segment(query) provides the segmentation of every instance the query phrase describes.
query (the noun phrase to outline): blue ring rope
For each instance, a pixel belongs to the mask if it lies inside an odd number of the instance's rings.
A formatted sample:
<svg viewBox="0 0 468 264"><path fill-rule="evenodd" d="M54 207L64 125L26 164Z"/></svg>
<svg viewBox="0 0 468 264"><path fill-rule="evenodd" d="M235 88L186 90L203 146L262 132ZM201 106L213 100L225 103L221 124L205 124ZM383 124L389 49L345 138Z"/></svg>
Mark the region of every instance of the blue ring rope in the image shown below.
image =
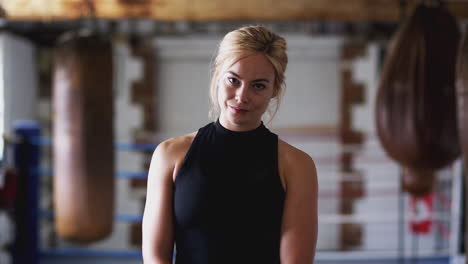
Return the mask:
<svg viewBox="0 0 468 264"><path fill-rule="evenodd" d="M40 252L41 256L46 257L83 257L106 258L133 258L142 259L142 254L141 250L98 250L74 248L62 248L60 249L45 249ZM340 260L336 259L332 260L320 259L315 258L317 263L331 263L335 264L339 263L343 264L344 263L375 264L396 264L400 262L397 258L392 259L384 258L383 259L379 258L347 260ZM411 257L404 259L412 264L414 260L421 264L446 264L450 263L450 256L438 256L434 257L422 256L417 258ZM175 257L175 253L174 251L173 257Z"/></svg>
<svg viewBox="0 0 468 264"><path fill-rule="evenodd" d="M68 249L45 249L40 252L41 256L50 257L71 257L75 256L80 257L107 257L130 258L142 258L142 254L141 250L96 250L88 249L70 248Z"/></svg>
<svg viewBox="0 0 468 264"><path fill-rule="evenodd" d="M114 175L116 178L121 179L147 179L148 175L148 173L144 171L117 171ZM32 172L39 175L49 175L47 176L53 175L53 170L49 168L43 168Z"/></svg>
<svg viewBox="0 0 468 264"><path fill-rule="evenodd" d="M131 215L133 214L118 214L114 216L114 220L118 222L138 223L141 223L143 218L143 215L139 214ZM46 210L42 210L39 212L39 216L44 218L53 219L54 219L54 212L52 211Z"/></svg>
<svg viewBox="0 0 468 264"><path fill-rule="evenodd" d="M152 152L159 144L160 143L145 144L141 143L121 142L115 144L115 148L118 150L135 151L145 151ZM41 137L32 137L29 139L30 143L35 145L42 146L48 146L48 147L53 145L52 139L51 138Z"/></svg>

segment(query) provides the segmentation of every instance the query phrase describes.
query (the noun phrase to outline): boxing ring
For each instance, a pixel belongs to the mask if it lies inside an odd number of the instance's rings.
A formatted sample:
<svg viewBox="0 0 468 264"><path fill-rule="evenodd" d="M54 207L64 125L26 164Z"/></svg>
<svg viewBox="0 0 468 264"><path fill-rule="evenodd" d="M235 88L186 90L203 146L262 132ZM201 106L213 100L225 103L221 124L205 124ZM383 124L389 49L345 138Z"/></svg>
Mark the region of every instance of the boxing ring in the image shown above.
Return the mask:
<svg viewBox="0 0 468 264"><path fill-rule="evenodd" d="M396 232L380 238L382 242L393 240L394 244L383 243L382 247L365 248L342 251L324 246L320 246L320 235L314 263L326 263L330 264L353 263L376 264L406 263L435 264L458 263L458 248L461 237L460 226L461 213L460 208L461 178L461 168L454 166L446 172L457 177L444 176L438 184L442 189L436 188L431 198L434 206L428 217L431 222L432 231L429 236L408 232L409 226L419 217L407 212L412 200L398 188L385 186L368 187L365 192L368 199L377 200L387 196L394 197L392 205L386 204L384 206L396 208L396 214L391 212L386 214L370 212L345 215L319 212L319 233L330 230L343 223L372 225L372 230L378 230L382 227L392 226ZM69 246L65 247L53 247L40 244L41 237L51 235L40 228L42 221L53 221L54 212L40 207L40 193L41 177L45 175L53 176L53 170L41 166L41 149L51 147L52 143L50 139L41 137L41 129L37 122L29 121L15 123L15 140L12 146L15 164L18 173L24 181L18 193L18 202L15 209L16 224L15 241L12 252L13 263L28 263L32 264L45 263L92 263L102 264L119 263L142 263L142 255L140 249L101 249ZM322 170L320 165L335 160L329 157L313 157L318 165L319 177L319 204L327 204L327 200L333 199L344 194L335 189L327 188L327 182L354 181L356 176L351 173L337 176ZM115 145L115 151L133 151L152 152L158 144L119 143ZM146 179L148 172L138 171L116 171L115 181L123 181L133 179ZM142 214L123 214L116 211L114 219L115 223L138 223L142 221ZM387 162L375 157L365 162Z"/></svg>

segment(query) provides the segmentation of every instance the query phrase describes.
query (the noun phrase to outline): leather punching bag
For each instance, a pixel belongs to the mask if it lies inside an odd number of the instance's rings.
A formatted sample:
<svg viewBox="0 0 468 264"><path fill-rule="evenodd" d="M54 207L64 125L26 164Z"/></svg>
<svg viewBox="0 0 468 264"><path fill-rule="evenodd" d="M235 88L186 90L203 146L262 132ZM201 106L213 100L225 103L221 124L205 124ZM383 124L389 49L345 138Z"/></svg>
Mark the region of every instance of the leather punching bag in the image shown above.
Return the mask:
<svg viewBox="0 0 468 264"><path fill-rule="evenodd" d="M457 92L458 120L459 136L463 154L464 160L465 182L465 201L467 201L468 193L467 194L468 186L468 33L466 29L460 46L457 63L457 78L456 82ZM468 232L465 231L465 252L468 252L468 243L467 236ZM468 217L465 217L465 230L468 226ZM467 210L468 208L468 203L464 202ZM468 263L468 259L467 257L466 263ZM468 210L464 211L468 213Z"/></svg>
<svg viewBox="0 0 468 264"><path fill-rule="evenodd" d="M85 243L96 241L104 238L112 232L114 204L114 150L113 121L113 94L112 85L113 81L112 52L111 41L98 36L89 35L85 36L74 36L59 43L55 48L54 61L53 88L53 119L54 191L55 226L59 235L72 242Z"/></svg>
<svg viewBox="0 0 468 264"><path fill-rule="evenodd" d="M433 183L435 170L445 167L455 160L460 153L458 141L455 99L455 69L457 48L460 34L456 20L443 6L431 7L420 4L397 32L392 40L384 65L380 81L376 104L376 111L377 133L387 154L403 166L403 189L414 195L423 195L431 191Z"/></svg>

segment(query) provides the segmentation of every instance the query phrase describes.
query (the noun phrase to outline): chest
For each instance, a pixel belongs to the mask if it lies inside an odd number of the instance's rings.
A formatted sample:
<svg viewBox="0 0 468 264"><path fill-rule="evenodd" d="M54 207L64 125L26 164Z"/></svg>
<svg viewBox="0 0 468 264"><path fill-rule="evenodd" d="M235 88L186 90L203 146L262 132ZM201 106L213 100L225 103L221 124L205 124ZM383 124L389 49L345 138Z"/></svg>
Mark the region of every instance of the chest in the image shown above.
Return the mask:
<svg viewBox="0 0 468 264"><path fill-rule="evenodd" d="M284 193L278 171L277 152L266 151L259 147L245 151L246 146L228 144L220 148L199 148L189 153L175 181L174 196L174 210L177 223L182 226L215 225L221 222L235 221L237 223L244 221L245 216L251 216L255 219L262 219L282 208Z"/></svg>

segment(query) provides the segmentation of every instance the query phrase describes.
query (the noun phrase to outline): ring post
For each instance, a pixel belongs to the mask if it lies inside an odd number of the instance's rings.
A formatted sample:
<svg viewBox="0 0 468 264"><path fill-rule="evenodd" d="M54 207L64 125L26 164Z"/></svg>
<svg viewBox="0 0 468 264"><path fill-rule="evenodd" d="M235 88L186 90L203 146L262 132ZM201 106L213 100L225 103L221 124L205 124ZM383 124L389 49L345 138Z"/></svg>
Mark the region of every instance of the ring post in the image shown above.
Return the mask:
<svg viewBox="0 0 468 264"><path fill-rule="evenodd" d="M14 217L16 225L15 232L15 239L13 247L13 264L39 264L39 243L38 238L39 234L38 225L39 197L38 174L39 170L40 152L38 144L33 144L33 140L39 138L40 134L40 127L37 121L18 120L14 122L14 130L15 134L20 140L15 142L14 153L15 166L18 171L18 198L15 202L14 211Z"/></svg>

